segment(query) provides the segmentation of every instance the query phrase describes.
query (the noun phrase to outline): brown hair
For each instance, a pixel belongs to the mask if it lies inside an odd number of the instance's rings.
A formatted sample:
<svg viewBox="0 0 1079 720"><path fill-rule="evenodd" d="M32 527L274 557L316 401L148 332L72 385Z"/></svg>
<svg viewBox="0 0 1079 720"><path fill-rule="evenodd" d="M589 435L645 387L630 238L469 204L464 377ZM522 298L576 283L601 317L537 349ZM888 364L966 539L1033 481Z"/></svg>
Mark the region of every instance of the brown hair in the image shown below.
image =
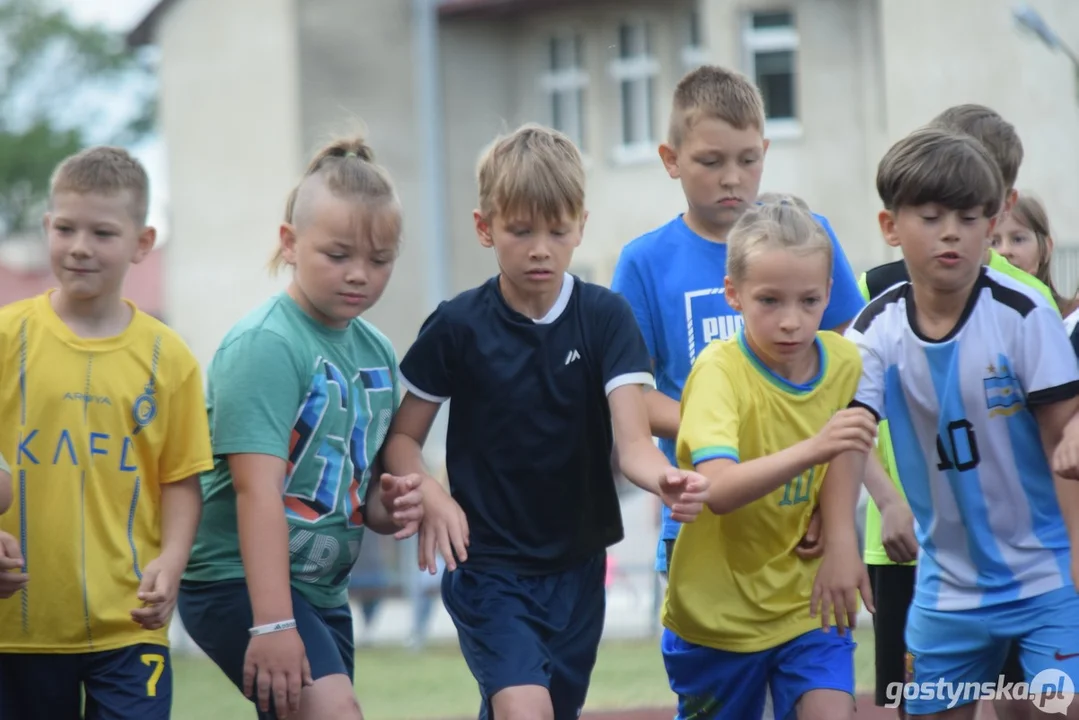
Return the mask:
<svg viewBox="0 0 1079 720"><path fill-rule="evenodd" d="M777 195L775 200L751 206L738 220L728 235L726 272L733 282L738 282L745 278L751 256L763 250L772 249L782 249L806 255L820 253L825 254L830 270L833 262L833 245L827 233L810 212L799 204L796 198Z"/></svg>
<svg viewBox="0 0 1079 720"><path fill-rule="evenodd" d="M971 136L929 126L915 131L893 145L879 163L877 177L877 189L885 208L892 212L904 207L935 203L954 210L983 208L986 217L993 217L999 212L1003 197L1003 183L999 168L982 144Z"/></svg>
<svg viewBox="0 0 1079 720"><path fill-rule="evenodd" d="M387 223L378 228L384 236L392 235L394 243L399 242L402 222L399 201L392 181L387 171L375 161L374 153L361 136L332 141L317 152L309 164L302 178L289 194L286 204L284 222L299 228L309 222L310 200L307 196L320 184L337 197L354 197L374 210L388 209L390 213L382 217ZM279 246L269 263L271 271L277 273L285 262ZM372 219L368 219L367 234L373 233Z"/></svg>
<svg viewBox="0 0 1079 720"><path fill-rule="evenodd" d="M744 75L736 71L712 65L704 65L686 74L677 85L674 94L668 133L668 143L677 148L684 138L684 132L702 117L719 119L739 130L750 128L763 132L765 120L764 103L759 89Z"/></svg>
<svg viewBox="0 0 1079 720"><path fill-rule="evenodd" d="M1050 245L1052 241L1051 230L1047 212L1043 204L1035 197L1026 193L1021 193L1010 214L1021 225L1033 233L1037 242L1039 254L1039 262L1034 276L1048 287L1061 313L1066 315L1075 299L1064 298L1057 290L1053 282L1051 269L1052 251Z"/></svg>
<svg viewBox="0 0 1079 720"><path fill-rule="evenodd" d="M1024 154L1023 145L1013 125L1004 120L997 112L985 106L976 104L964 104L948 108L930 122L935 127L969 135L980 142L986 149L1000 171L1004 187L1002 194L1011 190L1015 185Z"/></svg>
<svg viewBox="0 0 1079 720"><path fill-rule="evenodd" d="M145 226L148 212L149 180L146 170L139 161L122 148L109 146L97 146L83 150L63 160L52 174L50 185L50 200L60 193L69 192L80 194L116 194L126 191L132 195L131 209L132 216L140 228Z"/></svg>
<svg viewBox="0 0 1079 720"><path fill-rule="evenodd" d="M480 212L488 218L496 214L512 217L542 217L552 223L567 218L580 219L584 213L585 189L585 172L579 151L563 133L530 122L508 135L497 137L483 152L477 166Z"/></svg>

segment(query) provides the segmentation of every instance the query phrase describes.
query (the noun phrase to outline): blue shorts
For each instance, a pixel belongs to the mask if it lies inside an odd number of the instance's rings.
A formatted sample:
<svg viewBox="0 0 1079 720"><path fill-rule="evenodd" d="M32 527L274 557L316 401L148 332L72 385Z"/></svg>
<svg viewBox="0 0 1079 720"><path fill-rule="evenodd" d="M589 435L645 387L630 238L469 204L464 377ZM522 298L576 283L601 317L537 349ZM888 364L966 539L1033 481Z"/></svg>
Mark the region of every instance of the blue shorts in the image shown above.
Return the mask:
<svg viewBox="0 0 1079 720"><path fill-rule="evenodd" d="M186 631L195 642L242 692L243 686L243 669L253 617L245 580L214 582L181 582L177 608ZM313 681L332 674L344 674L353 679L355 657L351 608L347 604L336 608L317 608L310 603L292 587L291 592L293 612L311 670ZM271 713L259 713L259 718L276 718L271 698Z"/></svg>
<svg viewBox="0 0 1079 720"><path fill-rule="evenodd" d="M908 617L906 635L911 681L917 687L938 686L940 680L958 692L963 683L995 683L1013 640L1018 647L1020 660L1027 683L1044 670L1062 671L1079 683L1079 594L1070 586L1040 595L990 607L961 611L929 610L912 604ZM906 694L905 707L910 715L930 714L972 702L977 698L973 694L953 698L946 692L926 690Z"/></svg>
<svg viewBox="0 0 1079 720"><path fill-rule="evenodd" d="M140 644L114 650L72 654L0 654L0 718L17 718L21 720L51 720L83 717L87 720L169 720L172 697L172 669L169 648L160 645ZM85 714L81 712L83 691L85 694Z"/></svg>
<svg viewBox="0 0 1079 720"><path fill-rule="evenodd" d="M523 575L500 569L470 569L467 562L454 571L443 573L442 588L444 605L456 625L462 654L479 685L481 697L480 720L492 718L491 698L499 691L513 686L536 685L546 687L550 693L555 718L576 718L584 703L605 619L605 553L601 553L578 566L562 572L537 576Z"/></svg>
<svg viewBox="0 0 1079 720"><path fill-rule="evenodd" d="M815 690L835 690L855 695L854 653L856 645L849 635L841 636L833 629L829 631L813 630L771 649L749 653L728 652L689 643L666 628L662 634L661 647L671 689L678 697L678 720L705 718L709 720L741 720L761 717L764 711L767 688L771 689L775 719L783 720L794 716L797 702L805 693Z"/></svg>

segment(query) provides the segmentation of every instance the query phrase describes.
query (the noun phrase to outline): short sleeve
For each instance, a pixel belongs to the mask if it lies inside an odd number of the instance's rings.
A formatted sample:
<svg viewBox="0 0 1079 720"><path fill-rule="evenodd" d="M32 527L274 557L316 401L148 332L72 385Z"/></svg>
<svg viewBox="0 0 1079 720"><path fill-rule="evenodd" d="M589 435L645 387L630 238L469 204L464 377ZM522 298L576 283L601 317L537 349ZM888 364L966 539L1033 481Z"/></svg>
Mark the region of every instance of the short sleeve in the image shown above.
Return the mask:
<svg viewBox="0 0 1079 720"><path fill-rule="evenodd" d="M1079 395L1079 363L1067 332L1058 314L1046 305L1039 305L1026 315L1021 324L1021 336L1015 340L1018 347L1012 349L1011 357L1019 359L1014 369L1020 384L1026 394L1028 406L1032 407L1060 402Z"/></svg>
<svg viewBox="0 0 1079 720"><path fill-rule="evenodd" d="M2 454L0 454L0 472L4 472L10 474L10 467Z"/></svg>
<svg viewBox="0 0 1079 720"><path fill-rule="evenodd" d="M457 346L453 324L448 316L446 303L442 303L423 323L416 340L405 354L400 367L400 382L403 389L429 402L440 403L449 400L452 394L453 376Z"/></svg>
<svg viewBox="0 0 1079 720"><path fill-rule="evenodd" d="M601 336L602 379L607 396L620 386L632 384L654 386L651 358L633 313L626 299L616 294L604 291L608 298L608 311L598 315L605 320L600 330Z"/></svg>
<svg viewBox="0 0 1079 720"><path fill-rule="evenodd" d="M856 321L845 333L845 337L854 343L858 349L861 362L861 373L853 399L849 405L853 407L863 407L872 413L878 421L886 419L884 390L885 384L885 347L879 327L871 324L864 328Z"/></svg>
<svg viewBox="0 0 1079 720"><path fill-rule="evenodd" d="M858 284L859 291L864 301L868 303L872 298L869 291L867 279L867 273L863 272L859 277Z"/></svg>
<svg viewBox="0 0 1079 720"><path fill-rule="evenodd" d="M694 366L683 390L681 417L676 445L676 451L680 466L687 470L709 460L727 459L739 462L739 436L741 412L741 404L738 384L725 368L710 359L701 358Z"/></svg>
<svg viewBox="0 0 1079 720"><path fill-rule="evenodd" d="M1065 328L1069 336L1070 341L1077 358L1079 358L1079 308L1070 314L1065 320Z"/></svg>
<svg viewBox="0 0 1079 720"><path fill-rule="evenodd" d="M641 332L650 357L654 359L658 357L658 345L651 307L650 295L645 286L645 282L638 265L627 251L623 250L614 271L610 290L623 296L629 304Z"/></svg>
<svg viewBox="0 0 1079 720"><path fill-rule="evenodd" d="M168 429L163 450L160 457L159 476L162 484L179 481L213 468L213 457L201 371L197 364L193 364L186 377L170 396L169 405Z"/></svg>
<svg viewBox="0 0 1079 720"><path fill-rule="evenodd" d="M856 278L840 243L827 219L819 215L814 216L826 231L833 245L833 259L832 288L829 303L822 317L821 329L830 330L853 320L865 304Z"/></svg>
<svg viewBox="0 0 1079 720"><path fill-rule="evenodd" d="M211 437L215 456L235 454L265 454L288 460L290 439L297 411L302 403L310 370L299 365L287 340L273 332L262 330L253 330L245 333L228 345L221 348L211 364L209 383L209 401L211 408Z"/></svg>

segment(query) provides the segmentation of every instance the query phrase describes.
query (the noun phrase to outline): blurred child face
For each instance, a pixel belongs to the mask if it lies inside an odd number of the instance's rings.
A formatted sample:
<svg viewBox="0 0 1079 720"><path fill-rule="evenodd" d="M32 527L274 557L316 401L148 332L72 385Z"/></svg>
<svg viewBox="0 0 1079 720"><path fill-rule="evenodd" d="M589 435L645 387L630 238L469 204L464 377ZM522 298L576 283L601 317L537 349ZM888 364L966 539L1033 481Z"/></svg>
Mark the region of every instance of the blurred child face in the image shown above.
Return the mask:
<svg viewBox="0 0 1079 720"><path fill-rule="evenodd" d="M564 275L570 265L574 250L581 244L587 212L581 219L565 216L552 220L538 216L530 217L512 217L496 211L488 220L478 210L473 215L481 245L494 249L503 280L521 297L542 297L550 294L555 297L560 290Z"/></svg>
<svg viewBox="0 0 1079 720"><path fill-rule="evenodd" d="M723 238L751 203L755 202L759 191L764 159L768 145L757 128L749 127L740 130L717 118L703 117L689 124L678 147L665 144L660 147L660 154L670 178L680 179L692 218L711 234Z"/></svg>
<svg viewBox="0 0 1079 720"><path fill-rule="evenodd" d="M988 249L990 238L996 219L987 217L982 207L963 210L954 210L935 203L929 203L924 205L903 207L894 212L882 211L879 217L882 232L888 245L902 248L904 260L913 279L938 292L954 292L971 286L979 273Z"/></svg>
<svg viewBox="0 0 1079 720"><path fill-rule="evenodd" d="M61 192L52 197L51 208L44 220L51 266L66 299L85 302L102 297L120 297L128 268L133 263L141 262L152 249L156 238L154 228L140 226L133 215L134 199L129 190L109 194Z"/></svg>
<svg viewBox="0 0 1079 720"><path fill-rule="evenodd" d="M824 252L800 253L782 249L769 249L753 254L747 264L745 277L735 280L728 276L725 285L728 304L742 314L747 341L761 360L779 374L789 378L813 362L814 340L829 300L831 285L831 268Z"/></svg>
<svg viewBox="0 0 1079 720"><path fill-rule="evenodd" d="M1036 275L1042 261L1043 251L1034 232L1020 223L1012 213L999 220L994 230L991 241L992 247L1009 261L1012 265L1032 275Z"/></svg>
<svg viewBox="0 0 1079 720"><path fill-rule="evenodd" d="M306 219L295 226L287 224L281 227L281 249L284 260L295 268L289 293L310 316L328 327L341 329L378 302L388 283L398 252L399 215L396 205L370 207L354 198L339 198L324 189L310 199L311 205L303 214Z"/></svg>

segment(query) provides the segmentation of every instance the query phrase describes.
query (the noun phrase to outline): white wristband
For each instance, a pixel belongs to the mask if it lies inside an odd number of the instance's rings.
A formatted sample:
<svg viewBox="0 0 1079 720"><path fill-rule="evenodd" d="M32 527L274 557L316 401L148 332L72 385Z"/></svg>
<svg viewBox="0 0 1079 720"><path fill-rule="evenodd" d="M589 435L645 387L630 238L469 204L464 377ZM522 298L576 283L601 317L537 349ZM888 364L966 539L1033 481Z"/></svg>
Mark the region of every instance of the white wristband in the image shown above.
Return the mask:
<svg viewBox="0 0 1079 720"><path fill-rule="evenodd" d="M298 626L294 618L270 624L249 628L249 635L252 637L274 633L286 630L294 629Z"/></svg>

